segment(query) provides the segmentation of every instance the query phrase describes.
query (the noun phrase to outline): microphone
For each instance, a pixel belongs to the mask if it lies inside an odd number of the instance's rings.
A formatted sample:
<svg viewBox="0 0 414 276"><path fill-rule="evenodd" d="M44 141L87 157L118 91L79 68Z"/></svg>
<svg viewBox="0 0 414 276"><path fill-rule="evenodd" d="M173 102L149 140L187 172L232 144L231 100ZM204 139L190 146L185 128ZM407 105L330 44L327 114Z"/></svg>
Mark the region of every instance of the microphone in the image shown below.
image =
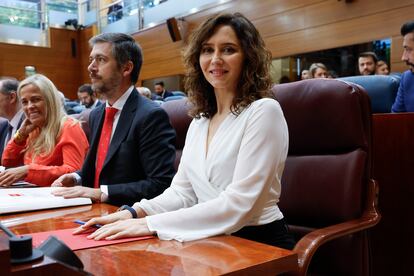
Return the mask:
<svg viewBox="0 0 414 276"><path fill-rule="evenodd" d="M20 264L33 261L38 259L43 258L44 255L42 251L33 248L32 241L32 236L17 236L5 226L0 222L0 229L8 235L9 239L9 246L11 257L11 264Z"/></svg>
<svg viewBox="0 0 414 276"><path fill-rule="evenodd" d="M79 271L83 271L83 263L71 249L65 244L54 236L51 236L37 248L33 248L32 241L32 237L27 235L25 236L17 236L0 222L0 229L6 233L9 237L9 246L11 257L11 264L20 264L37 260L46 256L71 267Z"/></svg>

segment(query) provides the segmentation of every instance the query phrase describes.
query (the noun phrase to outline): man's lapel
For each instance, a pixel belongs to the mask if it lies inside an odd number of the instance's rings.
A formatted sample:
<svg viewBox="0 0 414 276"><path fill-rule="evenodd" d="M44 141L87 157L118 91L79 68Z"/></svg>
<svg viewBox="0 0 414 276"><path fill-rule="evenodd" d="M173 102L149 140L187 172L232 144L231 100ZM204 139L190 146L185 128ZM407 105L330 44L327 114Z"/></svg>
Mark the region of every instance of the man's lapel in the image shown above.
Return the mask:
<svg viewBox="0 0 414 276"><path fill-rule="evenodd" d="M129 97L126 102L120 115L116 129L111 141L105 161L103 165L102 171L106 165L113 156L127 135L131 127L135 114L137 108L138 100L138 92L134 89Z"/></svg>

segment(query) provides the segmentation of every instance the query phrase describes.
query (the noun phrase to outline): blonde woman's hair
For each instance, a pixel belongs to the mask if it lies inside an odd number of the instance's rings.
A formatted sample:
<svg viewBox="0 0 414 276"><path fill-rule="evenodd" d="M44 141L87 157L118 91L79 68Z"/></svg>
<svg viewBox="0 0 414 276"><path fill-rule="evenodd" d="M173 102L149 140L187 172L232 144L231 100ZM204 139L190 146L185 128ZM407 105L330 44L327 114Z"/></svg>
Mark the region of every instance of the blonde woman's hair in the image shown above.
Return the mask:
<svg viewBox="0 0 414 276"><path fill-rule="evenodd" d="M327 67L322 63L315 63L311 64L311 65L309 69L310 74L312 78L315 78L315 74L317 69L320 68L326 71L327 72L328 72Z"/></svg>
<svg viewBox="0 0 414 276"><path fill-rule="evenodd" d="M35 74L21 81L17 91L18 96L21 100L21 91L25 86L32 85L37 87L44 98L46 110L45 118L46 118L44 126L41 128L39 133L34 137L31 133L30 138L30 143L27 144L25 151L27 152L31 152L33 161L37 155L46 155L52 152L55 147L63 125L67 118L62 111L61 103L57 89L53 83L46 76L39 74Z"/></svg>

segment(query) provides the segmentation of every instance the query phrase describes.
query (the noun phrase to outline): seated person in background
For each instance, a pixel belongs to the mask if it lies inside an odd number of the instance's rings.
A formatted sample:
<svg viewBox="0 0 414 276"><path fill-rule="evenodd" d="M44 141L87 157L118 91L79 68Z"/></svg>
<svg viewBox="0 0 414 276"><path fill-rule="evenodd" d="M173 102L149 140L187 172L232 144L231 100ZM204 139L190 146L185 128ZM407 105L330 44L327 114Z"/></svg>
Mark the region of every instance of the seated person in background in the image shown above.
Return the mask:
<svg viewBox="0 0 414 276"><path fill-rule="evenodd" d="M20 127L24 119L24 114L22 110L20 102L17 95L17 90L19 83L17 80L11 77L0 77L0 117L7 119L7 123L5 128L3 132L0 132L0 159L5 148L9 140L13 137L16 132Z"/></svg>
<svg viewBox="0 0 414 276"><path fill-rule="evenodd" d="M92 89L92 85L90 84L82 84L78 89L77 95L80 102L83 105L88 109L92 109L102 104L98 99L97 100L96 94Z"/></svg>
<svg viewBox="0 0 414 276"><path fill-rule="evenodd" d="M124 210L102 217L92 219L74 233L80 233L97 223L106 224L88 237L97 239L112 239L153 234L156 233L160 239L168 240L189 241L222 234L229 234L281 247L293 248L293 241L289 233L282 214L277 205L281 190L280 182L288 150L288 128L280 105L273 99L271 91L272 82L269 73L271 55L253 24L240 13L216 15L203 23L193 32L184 56L187 73L185 87L192 105L191 114L194 118L188 130L184 149L180 165L170 187L159 196L150 200L144 199L130 207L122 206Z"/></svg>
<svg viewBox="0 0 414 276"><path fill-rule="evenodd" d="M311 79L312 78L327 78L328 76L328 72L327 68L324 64L320 63L314 63L310 66L309 70Z"/></svg>
<svg viewBox="0 0 414 276"><path fill-rule="evenodd" d="M166 90L164 86L164 82L162 81L158 82L156 82L154 86L154 90L157 95L161 97L162 101L163 100L168 97L173 96L173 93L170 92Z"/></svg>
<svg viewBox="0 0 414 276"><path fill-rule="evenodd" d="M376 65L378 60L377 55L373 52L364 52L359 54L358 62L358 66L360 75L374 75L376 70Z"/></svg>
<svg viewBox="0 0 414 276"><path fill-rule="evenodd" d="M4 148L4 144L6 143L6 139L9 134L9 124L8 120L2 117L0 117L0 159ZM1 165L1 161L0 161L0 165Z"/></svg>
<svg viewBox="0 0 414 276"><path fill-rule="evenodd" d="M149 88L145 87L137 87L138 92L143 96L149 99L151 99L151 92Z"/></svg>
<svg viewBox="0 0 414 276"><path fill-rule="evenodd" d="M64 92L62 92L58 90L57 93L59 98L62 111L64 115L67 115L67 113L65 109L65 105L66 99L63 93Z"/></svg>
<svg viewBox="0 0 414 276"><path fill-rule="evenodd" d="M301 74L301 80L308 79L312 78L310 76L309 70L303 70Z"/></svg>
<svg viewBox="0 0 414 276"><path fill-rule="evenodd" d="M393 112L414 112L414 21L409 21L401 26L401 34L403 37L403 54L401 59L409 66L409 70L404 72L401 78L399 87L396 98L391 110Z"/></svg>
<svg viewBox="0 0 414 276"><path fill-rule="evenodd" d="M381 60L377 62L376 69L376 73L374 74L381 75L389 75L390 71L389 72L389 68L386 62L382 60Z"/></svg>
<svg viewBox="0 0 414 276"><path fill-rule="evenodd" d="M0 186L8 186L18 181L22 180L42 186L50 186L56 178L66 173L73 172L81 168L83 162L89 145L86 137L79 123L75 120L64 115L58 93L57 89L51 81L43 75L35 74L22 81L19 86L17 91L24 112L26 117L13 139L9 141L3 153L2 162L3 166L10 168L0 174Z"/></svg>

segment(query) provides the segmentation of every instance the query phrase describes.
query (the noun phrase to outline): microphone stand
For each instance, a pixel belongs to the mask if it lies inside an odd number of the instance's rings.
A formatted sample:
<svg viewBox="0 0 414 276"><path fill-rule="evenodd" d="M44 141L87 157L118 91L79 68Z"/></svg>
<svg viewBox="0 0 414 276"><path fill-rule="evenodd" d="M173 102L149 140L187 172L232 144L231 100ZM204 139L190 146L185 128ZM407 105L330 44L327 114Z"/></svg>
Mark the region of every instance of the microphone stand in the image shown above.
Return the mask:
<svg viewBox="0 0 414 276"><path fill-rule="evenodd" d="M17 236L5 226L0 222L0 229L8 235L9 239L9 246L11 258L11 264L20 264L34 261L38 259L43 258L44 255L42 251L37 249L34 249L32 243L32 236Z"/></svg>

